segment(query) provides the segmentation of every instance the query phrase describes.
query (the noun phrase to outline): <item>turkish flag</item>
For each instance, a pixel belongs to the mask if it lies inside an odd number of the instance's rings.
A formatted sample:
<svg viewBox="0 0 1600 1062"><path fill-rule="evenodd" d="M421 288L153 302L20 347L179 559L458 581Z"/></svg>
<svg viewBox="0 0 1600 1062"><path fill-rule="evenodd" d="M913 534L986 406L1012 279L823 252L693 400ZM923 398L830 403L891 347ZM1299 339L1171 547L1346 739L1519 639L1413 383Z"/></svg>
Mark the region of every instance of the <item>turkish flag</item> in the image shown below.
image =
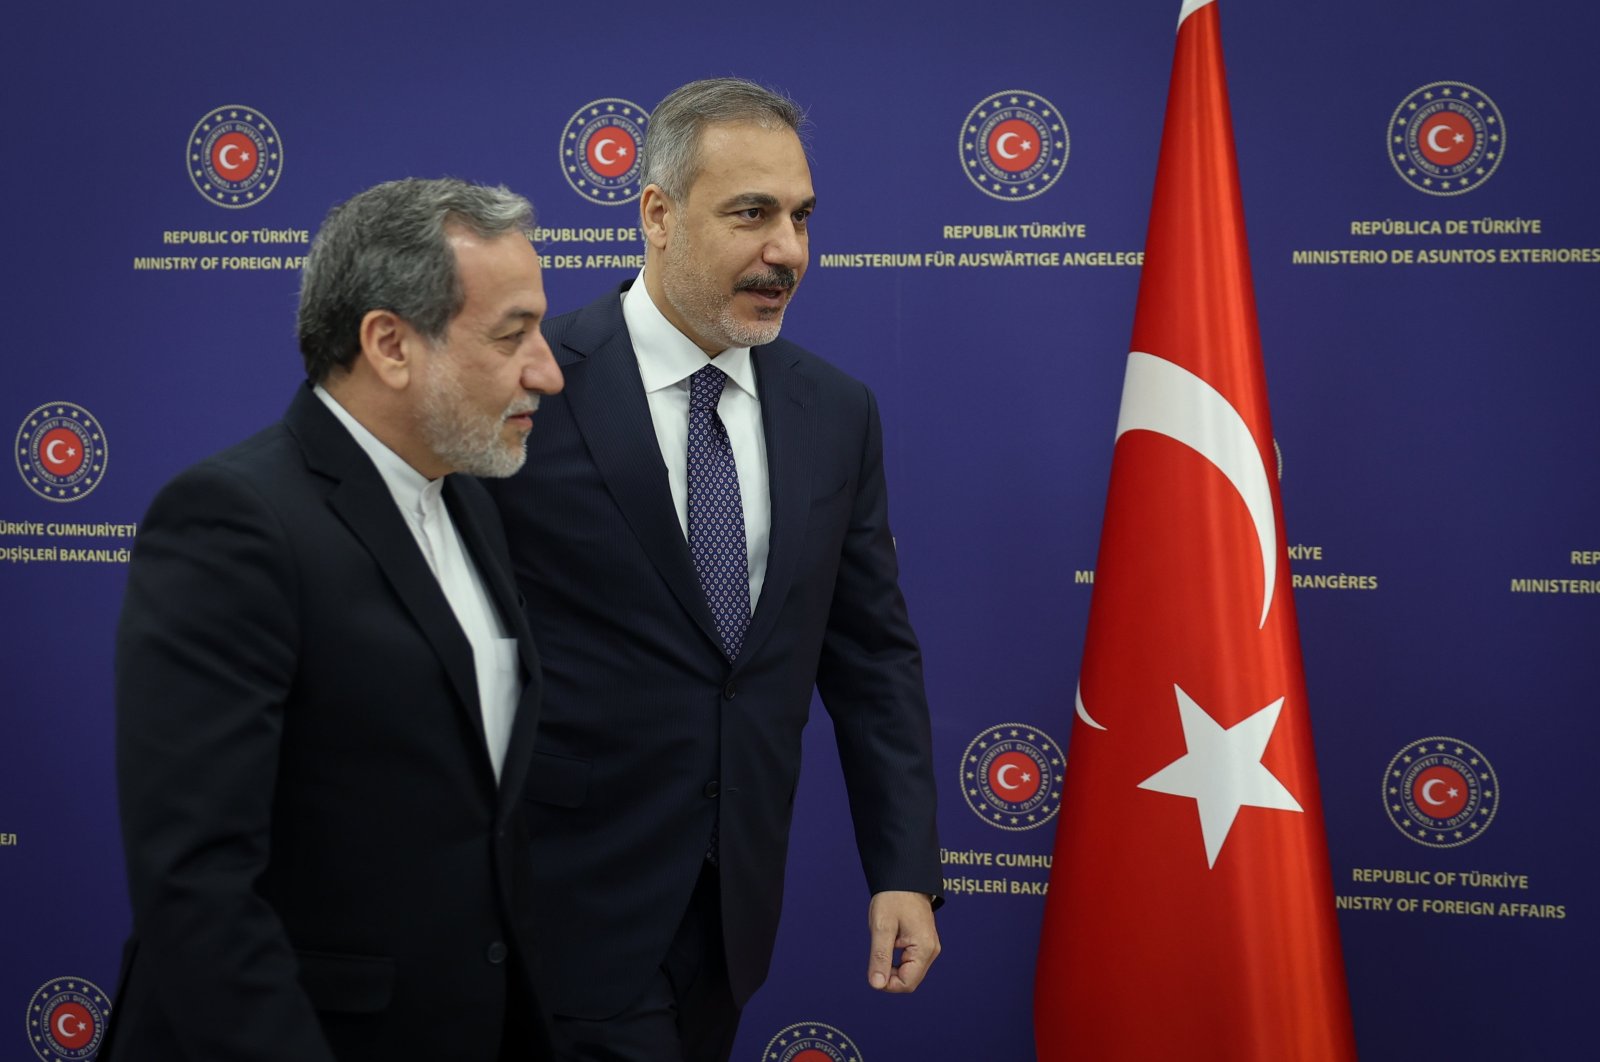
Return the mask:
<svg viewBox="0 0 1600 1062"><path fill-rule="evenodd" d="M1034 1028L1039 1060L1355 1059L1300 653L1215 2L1187 0L1181 17L1130 353L1128 360L1037 970Z"/></svg>

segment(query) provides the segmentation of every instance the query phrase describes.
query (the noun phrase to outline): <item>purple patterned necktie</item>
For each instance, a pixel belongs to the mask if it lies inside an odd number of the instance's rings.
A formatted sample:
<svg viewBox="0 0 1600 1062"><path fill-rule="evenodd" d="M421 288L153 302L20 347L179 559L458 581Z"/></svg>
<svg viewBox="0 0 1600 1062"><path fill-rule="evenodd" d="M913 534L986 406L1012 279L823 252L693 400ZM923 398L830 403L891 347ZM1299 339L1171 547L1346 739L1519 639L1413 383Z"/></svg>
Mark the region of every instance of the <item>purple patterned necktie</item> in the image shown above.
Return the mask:
<svg viewBox="0 0 1600 1062"><path fill-rule="evenodd" d="M737 657L750 620L749 570L744 521L738 476L727 431L716 411L728 375L715 365L707 365L691 376L687 451L688 543L697 574L723 644L723 651L730 661Z"/></svg>

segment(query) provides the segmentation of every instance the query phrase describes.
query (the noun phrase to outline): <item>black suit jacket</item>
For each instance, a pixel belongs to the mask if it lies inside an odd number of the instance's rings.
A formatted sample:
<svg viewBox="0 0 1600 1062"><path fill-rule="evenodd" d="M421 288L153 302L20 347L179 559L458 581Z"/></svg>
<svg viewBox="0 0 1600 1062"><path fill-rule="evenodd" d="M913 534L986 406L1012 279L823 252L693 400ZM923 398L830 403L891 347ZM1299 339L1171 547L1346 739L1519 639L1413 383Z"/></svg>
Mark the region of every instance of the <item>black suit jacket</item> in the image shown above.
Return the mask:
<svg viewBox="0 0 1600 1062"><path fill-rule="evenodd" d="M536 1007L517 957L528 949L512 915L525 909L527 845L519 794L528 769L538 704L538 663L511 577L497 516L477 480L451 476L443 492L453 520L519 650L525 687L498 786L483 733L471 648L378 471L348 432L306 387L279 424L181 474L157 496L139 531L118 635L116 665L118 782L134 922L104 1058L117 1062L442 1058L493 1062L507 1006Z"/></svg>
<svg viewBox="0 0 1600 1062"><path fill-rule="evenodd" d="M636 998L664 956L696 881L718 811L722 910L732 988L741 1005L766 977L779 916L789 827L813 687L819 689L835 724L858 843L870 888L935 892L940 887L930 733L917 641L907 618L888 521L878 414L869 389L793 344L781 340L753 351L769 467L772 537L763 587L738 660L725 659L675 511L619 299L616 294L547 323L544 332L567 379L563 393L543 399L523 472L489 487L500 507L544 666L542 719L528 788L536 909L547 974L539 987L554 1012L592 1018L614 1015Z"/></svg>

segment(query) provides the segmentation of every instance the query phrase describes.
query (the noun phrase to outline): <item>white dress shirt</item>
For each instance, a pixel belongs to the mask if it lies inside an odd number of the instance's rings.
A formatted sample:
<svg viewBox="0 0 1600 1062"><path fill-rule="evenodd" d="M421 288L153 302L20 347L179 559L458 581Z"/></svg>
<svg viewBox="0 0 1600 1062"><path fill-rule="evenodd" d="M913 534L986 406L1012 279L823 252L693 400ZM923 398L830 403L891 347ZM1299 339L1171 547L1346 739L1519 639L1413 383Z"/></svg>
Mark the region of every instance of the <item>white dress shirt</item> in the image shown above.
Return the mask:
<svg viewBox="0 0 1600 1062"><path fill-rule="evenodd" d="M632 287L622 294L623 313L638 364L680 527L687 541L687 444L690 397L689 376L712 362L730 378L720 397L717 412L728 433L738 475L746 535L751 609L755 609L763 582L769 547L771 517L767 461L761 414L750 347L731 347L710 358L662 314L648 293L642 270Z"/></svg>
<svg viewBox="0 0 1600 1062"><path fill-rule="evenodd" d="M500 777L520 693L518 648L494 605L441 497L445 477L428 480L378 439L319 384L314 391L373 461L443 592L472 650L484 730L496 779Z"/></svg>

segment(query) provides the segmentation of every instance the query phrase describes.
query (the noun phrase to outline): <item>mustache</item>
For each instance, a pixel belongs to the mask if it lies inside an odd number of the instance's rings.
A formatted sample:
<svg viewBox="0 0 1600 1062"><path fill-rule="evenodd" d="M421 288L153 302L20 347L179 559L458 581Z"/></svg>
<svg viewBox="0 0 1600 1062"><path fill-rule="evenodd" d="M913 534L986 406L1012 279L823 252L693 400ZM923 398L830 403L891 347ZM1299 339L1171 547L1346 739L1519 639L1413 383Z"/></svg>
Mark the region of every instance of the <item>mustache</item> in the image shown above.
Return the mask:
<svg viewBox="0 0 1600 1062"><path fill-rule="evenodd" d="M507 407L502 419L508 419L512 417L526 413L535 413L539 406L539 395L526 395L521 399L515 400Z"/></svg>
<svg viewBox="0 0 1600 1062"><path fill-rule="evenodd" d="M779 290L787 291L793 289L799 280L795 271L787 267L777 266L765 273L747 275L739 279L734 288L735 292L754 289Z"/></svg>

